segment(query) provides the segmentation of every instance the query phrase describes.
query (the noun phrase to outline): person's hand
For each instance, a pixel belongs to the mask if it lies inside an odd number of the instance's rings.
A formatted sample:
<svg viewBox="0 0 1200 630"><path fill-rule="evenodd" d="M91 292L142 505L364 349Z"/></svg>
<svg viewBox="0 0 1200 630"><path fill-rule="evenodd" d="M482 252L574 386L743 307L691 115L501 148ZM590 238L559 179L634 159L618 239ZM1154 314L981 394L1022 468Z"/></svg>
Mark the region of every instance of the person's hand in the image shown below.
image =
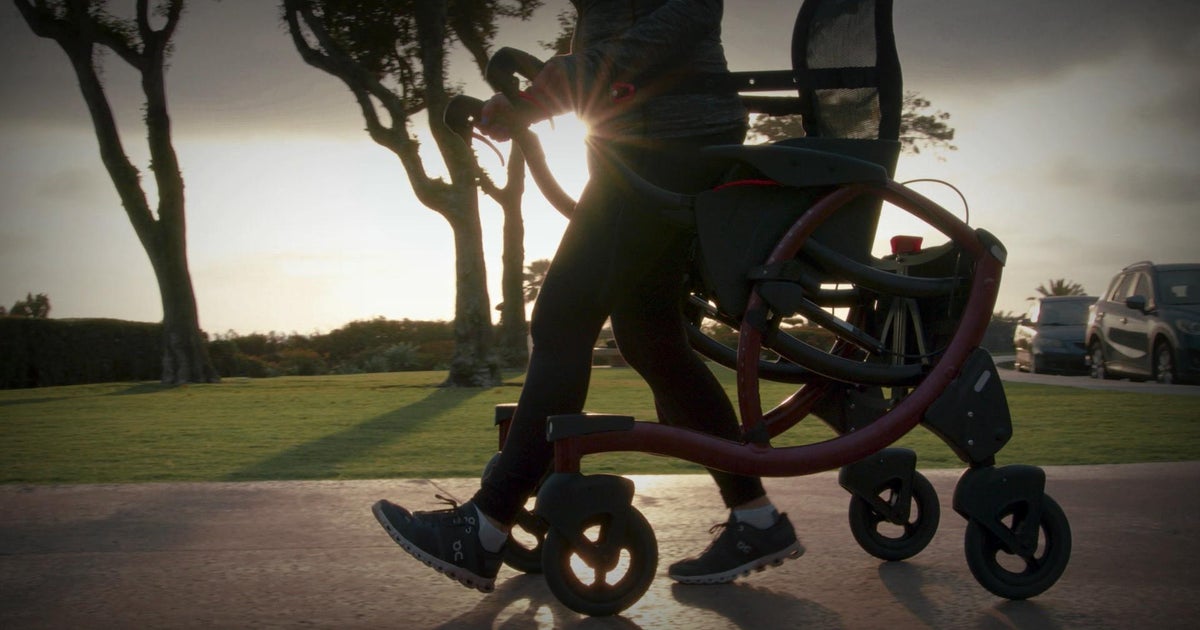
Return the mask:
<svg viewBox="0 0 1200 630"><path fill-rule="evenodd" d="M502 94L496 94L484 103L477 126L479 131L493 140L504 141L511 139L515 131L567 111L571 109L571 92L569 63L564 56L552 58L546 62L518 103L514 103Z"/></svg>
<svg viewBox="0 0 1200 630"><path fill-rule="evenodd" d="M513 129L522 127L518 120L513 105L505 95L497 93L484 103L479 120L476 126L479 131L488 137L497 141L503 142L512 138Z"/></svg>

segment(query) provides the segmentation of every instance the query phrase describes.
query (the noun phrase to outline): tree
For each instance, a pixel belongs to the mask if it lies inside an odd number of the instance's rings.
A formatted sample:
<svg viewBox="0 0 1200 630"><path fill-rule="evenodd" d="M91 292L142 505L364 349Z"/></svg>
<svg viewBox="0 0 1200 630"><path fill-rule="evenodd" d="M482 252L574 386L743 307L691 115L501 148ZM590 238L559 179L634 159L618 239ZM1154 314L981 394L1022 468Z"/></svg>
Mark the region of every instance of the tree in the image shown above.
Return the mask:
<svg viewBox="0 0 1200 630"><path fill-rule="evenodd" d="M549 42L543 41L539 43L541 47L557 55L567 54L571 52L572 43L574 35L575 24L577 13L573 7L561 11L557 14L556 19L560 29L554 40Z"/></svg>
<svg viewBox="0 0 1200 630"><path fill-rule="evenodd" d="M525 162L520 146L512 142L507 168L506 185L502 188L498 186L480 169L479 181L481 189L499 204L504 217L502 229L502 259L501 280L502 302L496 307L500 314L496 344L500 362L508 367L524 367L528 362L527 325L523 298L524 230L522 203L525 190Z"/></svg>
<svg viewBox="0 0 1200 630"><path fill-rule="evenodd" d="M905 91L902 98L902 107L899 137L903 149L914 154L919 154L922 146L935 149L958 150L952 143L956 131L947 124L951 114L938 110L931 113L927 112L931 105L930 101L911 91Z"/></svg>
<svg viewBox="0 0 1200 630"><path fill-rule="evenodd" d="M28 292L26 298L15 303L8 314L13 317L37 318L42 319L47 318L51 307L49 299L47 295L42 292L35 296ZM5 314L2 308L0 308L0 316Z"/></svg>
<svg viewBox="0 0 1200 630"><path fill-rule="evenodd" d="M519 219L519 199L515 187L523 186L524 172L520 158L510 160L508 186L514 187L509 196L484 176L470 147L441 121L441 115L454 92L447 79L447 50L453 43L461 44L482 73L487 61L499 17L528 19L541 0L401 0L283 0L283 13L294 44L305 62L340 79L351 91L365 120L368 134L375 142L396 154L420 203L447 219L454 236L456 269L455 351L446 385L493 386L502 382L493 342L479 212L478 185L482 183L486 192L500 199L507 221L514 211ZM414 117L425 111L432 136L449 174L449 182L428 175L418 151L418 142L408 129ZM505 308L519 308L522 300L505 295ZM524 312L520 309L521 344L524 348ZM510 324L516 312L506 310L502 319ZM506 250L513 238L506 229ZM506 261L517 255L505 252Z"/></svg>
<svg viewBox="0 0 1200 630"><path fill-rule="evenodd" d="M1052 279L1045 285L1040 285L1035 289L1041 296L1084 296L1088 294L1080 284L1063 279Z"/></svg>
<svg viewBox="0 0 1200 630"><path fill-rule="evenodd" d="M216 382L219 378L208 355L206 342L199 326L198 311L187 262L184 183L172 141L165 86L165 67L171 41L184 9L184 0L138 0L134 19L120 19L108 13L105 0L13 0L35 35L55 41L65 51L75 72L97 136L101 158L134 229L151 262L159 288L163 313L163 383ZM145 99L143 117L158 200L153 210L141 183L140 173L127 156L101 78L100 52L108 50L139 72ZM160 28L153 27L154 20L162 24Z"/></svg>
<svg viewBox="0 0 1200 630"><path fill-rule="evenodd" d="M536 300L539 294L552 260L546 259L539 259L531 262L527 267L523 277L523 285L524 301L528 303Z"/></svg>
<svg viewBox="0 0 1200 630"><path fill-rule="evenodd" d="M906 91L903 96L899 135L902 151L918 155L922 148L958 150L952 143L956 131L947 124L951 114L941 111L927 112L931 105L930 101L911 91ZM752 122L750 131L754 135L770 141L805 136L801 116L794 116L761 116Z"/></svg>

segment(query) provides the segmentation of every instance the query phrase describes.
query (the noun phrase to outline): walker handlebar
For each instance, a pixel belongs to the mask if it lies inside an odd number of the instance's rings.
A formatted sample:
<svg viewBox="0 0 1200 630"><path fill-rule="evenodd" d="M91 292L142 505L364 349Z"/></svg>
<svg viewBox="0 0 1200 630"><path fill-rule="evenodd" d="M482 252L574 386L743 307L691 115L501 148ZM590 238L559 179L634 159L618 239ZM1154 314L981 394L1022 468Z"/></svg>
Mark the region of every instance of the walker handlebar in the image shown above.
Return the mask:
<svg viewBox="0 0 1200 630"><path fill-rule="evenodd" d="M451 98L443 111L443 122L457 135L469 144L471 139L474 135L474 124L479 120L484 102L477 98L460 94Z"/></svg>
<svg viewBox="0 0 1200 630"><path fill-rule="evenodd" d="M533 108L520 95L518 76L531 80L540 72L545 63L531 54L508 46L497 51L489 60L485 70L485 79L492 89L506 96L518 112ZM443 122L468 143L473 134L473 127L479 121L484 101L465 95L457 95L450 100L443 113Z"/></svg>
<svg viewBox="0 0 1200 630"><path fill-rule="evenodd" d="M529 112L528 120L535 120L535 105L520 97L518 75L530 80L542 70L544 62L521 50L506 47L497 51L490 60L485 71L485 78L490 86L507 97L518 113ZM559 212L569 217L575 207L575 200L564 192L548 166L544 152L536 135L528 129L514 130L513 140L519 144L536 185L547 199ZM691 197L660 188L643 179L609 151L601 151L603 155L622 173L627 181L644 195L657 201L664 206L664 211L671 219L687 224L692 222L690 214ZM475 135L474 128L480 119L484 102L480 99L458 94L449 101L443 113L443 122L468 144Z"/></svg>
<svg viewBox="0 0 1200 630"><path fill-rule="evenodd" d="M497 51L490 59L485 70L485 79L493 89L509 98L515 105L519 100L519 83L517 79L518 75L532 81L542 69L545 63L531 54L514 48L504 47Z"/></svg>
<svg viewBox="0 0 1200 630"><path fill-rule="evenodd" d="M485 77L490 87L506 96L518 113L528 112L527 120L534 120L534 106L520 97L518 75L530 80L539 73L545 63L528 53L507 47L496 52L490 60L485 70ZM548 166L544 152L536 135L527 129L514 130L513 140L521 146L525 161L536 184L548 201L562 214L569 217L576 203L560 186ZM456 134L469 144L476 135L474 128L480 119L484 101L465 95L458 95L450 99L443 113L443 122Z"/></svg>

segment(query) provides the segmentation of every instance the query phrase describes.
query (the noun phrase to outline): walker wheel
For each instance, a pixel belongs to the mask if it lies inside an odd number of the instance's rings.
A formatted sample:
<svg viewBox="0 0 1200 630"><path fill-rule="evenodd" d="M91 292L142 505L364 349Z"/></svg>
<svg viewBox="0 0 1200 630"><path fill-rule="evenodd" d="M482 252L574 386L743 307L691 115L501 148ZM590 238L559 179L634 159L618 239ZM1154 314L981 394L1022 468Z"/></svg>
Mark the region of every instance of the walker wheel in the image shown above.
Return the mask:
<svg viewBox="0 0 1200 630"><path fill-rule="evenodd" d="M548 529L547 523L535 514L527 509L521 509L517 514L517 519L512 529L504 552L503 561L507 566L526 574L535 574L542 573L542 549Z"/></svg>
<svg viewBox="0 0 1200 630"><path fill-rule="evenodd" d="M504 551L503 560L504 564L520 572L528 574L537 574L542 572L541 557L543 544L548 527L545 521L526 508L520 508ZM499 453L495 453L486 465L482 476L486 478L491 469L495 466Z"/></svg>
<svg viewBox="0 0 1200 630"><path fill-rule="evenodd" d="M569 536L557 529L550 529L543 546L542 564L549 588L562 603L574 611L591 616L605 616L619 613L636 603L648 589L655 575L658 558L657 543L651 526L639 511L630 506L623 528L614 527L612 515L598 514L587 517L583 522L583 531L577 536Z"/></svg>
<svg viewBox="0 0 1200 630"><path fill-rule="evenodd" d="M1038 527L1037 543L1034 549L1024 552L1017 552L984 525L973 519L968 521L965 535L964 546L967 563L976 580L987 590L998 596L1013 600L1026 599L1040 594L1052 586L1064 572L1071 553L1071 534L1068 520L1062 508L1049 495L1042 495L1040 501L1040 517L1035 524L1030 519L1030 501L1015 501L1004 508L1000 515L1000 521L1010 533L1016 534L1030 527Z"/></svg>
<svg viewBox="0 0 1200 630"><path fill-rule="evenodd" d="M898 561L910 558L924 550L934 537L940 520L940 508L936 492L928 479L918 472L914 472L912 480L911 506L907 522L894 522L875 510L867 500L858 496L852 496L849 507L849 522L851 533L862 548L874 557L887 561ZM901 499L897 480L884 485L878 491L881 499L893 507Z"/></svg>

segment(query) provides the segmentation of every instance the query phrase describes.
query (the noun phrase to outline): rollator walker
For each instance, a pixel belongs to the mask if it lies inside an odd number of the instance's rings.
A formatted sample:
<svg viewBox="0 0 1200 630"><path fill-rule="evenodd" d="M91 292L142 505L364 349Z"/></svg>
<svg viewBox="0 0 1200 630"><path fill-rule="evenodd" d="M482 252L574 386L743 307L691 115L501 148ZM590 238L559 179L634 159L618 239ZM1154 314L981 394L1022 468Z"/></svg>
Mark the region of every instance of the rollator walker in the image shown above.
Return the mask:
<svg viewBox="0 0 1200 630"><path fill-rule="evenodd" d="M668 456L741 475L787 477L840 469L839 482L851 495L848 525L863 550L885 561L901 561L921 553L936 533L941 510L933 486L916 468L916 452L889 446L920 424L939 436L967 466L955 489L952 508L967 520L964 549L969 570L985 589L1005 599L1024 599L1043 593L1058 580L1070 559L1071 533L1065 512L1045 491L1045 471L1031 465L996 465L996 456L1013 435L1005 392L990 354L979 347L995 304L1006 253L1001 241L892 179L900 151L901 73L892 28L892 0L806 0L792 31L792 70L732 73L735 86L750 111L770 115L802 114L806 136L767 145L712 146L704 152L731 165L726 183L693 196L656 188L625 169L632 185L696 231L695 283L687 302L694 348L712 361L736 371L742 438L736 442L619 414L588 413L550 417L548 435L555 448L553 467L540 486L533 509L521 514L504 561L521 572L543 572L553 594L570 609L589 615L612 615L638 602L656 576L657 542L649 522L632 504L635 489L631 480L617 475L580 473L583 456L624 450ZM917 238L897 237L891 254L876 259L871 252L883 202L903 210L943 235L947 242L925 248ZM515 49L502 49L488 65L488 82L518 103L518 75L532 79L542 62ZM517 134L534 179L552 203L567 213L572 204L549 172L536 137L527 131ZM812 415L838 434L830 440L797 446L773 447L770 440ZM446 111L447 123L469 140L481 101L459 96ZM820 348L792 335L780 322L796 315L826 330L834 341ZM760 388L765 380L796 385L795 393L773 408L764 408ZM713 324L738 330L736 349L704 334ZM514 405L501 405L495 412L502 447ZM797 96L754 95L784 90Z"/></svg>

